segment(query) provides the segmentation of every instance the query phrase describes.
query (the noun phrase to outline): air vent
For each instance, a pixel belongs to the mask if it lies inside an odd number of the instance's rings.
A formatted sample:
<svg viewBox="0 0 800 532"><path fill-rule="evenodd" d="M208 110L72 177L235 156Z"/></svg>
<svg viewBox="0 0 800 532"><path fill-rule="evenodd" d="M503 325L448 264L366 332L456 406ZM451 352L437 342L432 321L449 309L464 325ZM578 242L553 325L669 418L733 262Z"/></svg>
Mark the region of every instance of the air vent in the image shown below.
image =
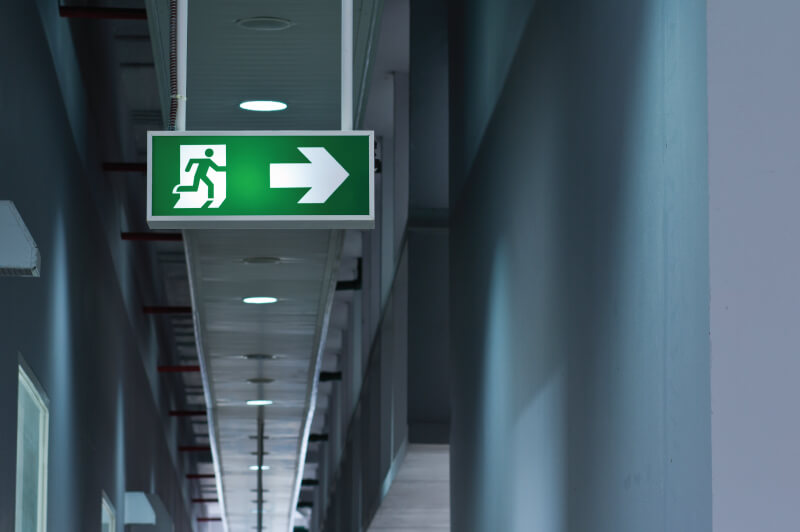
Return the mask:
<svg viewBox="0 0 800 532"><path fill-rule="evenodd" d="M237 20L236 24L245 29L257 31L279 31L289 28L295 24L289 20L276 17L262 16L257 17L250 17Z"/></svg>
<svg viewBox="0 0 800 532"><path fill-rule="evenodd" d="M0 243L0 276L40 277L40 255L37 245L28 230L13 202L9 201L0 201Z"/></svg>

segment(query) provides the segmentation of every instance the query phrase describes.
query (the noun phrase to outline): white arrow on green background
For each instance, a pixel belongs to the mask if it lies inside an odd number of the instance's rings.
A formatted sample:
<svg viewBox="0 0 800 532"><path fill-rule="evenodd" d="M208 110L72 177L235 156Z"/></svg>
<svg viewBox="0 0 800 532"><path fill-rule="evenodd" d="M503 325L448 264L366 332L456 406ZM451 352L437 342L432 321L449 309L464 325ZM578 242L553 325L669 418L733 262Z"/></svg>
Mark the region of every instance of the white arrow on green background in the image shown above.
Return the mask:
<svg viewBox="0 0 800 532"><path fill-rule="evenodd" d="M311 188L297 203L301 204L316 204L325 203L347 178L349 174L324 147L298 147L297 149L308 159L309 163L278 163L269 165L270 171L269 184L270 188Z"/></svg>

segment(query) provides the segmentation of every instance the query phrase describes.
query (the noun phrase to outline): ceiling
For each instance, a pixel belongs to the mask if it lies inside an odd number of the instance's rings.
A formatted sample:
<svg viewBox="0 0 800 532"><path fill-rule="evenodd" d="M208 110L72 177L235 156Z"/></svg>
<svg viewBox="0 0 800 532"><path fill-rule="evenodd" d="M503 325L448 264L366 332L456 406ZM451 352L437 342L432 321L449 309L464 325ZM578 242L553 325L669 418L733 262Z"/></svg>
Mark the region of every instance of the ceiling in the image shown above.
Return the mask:
<svg viewBox="0 0 800 532"><path fill-rule="evenodd" d="M313 397L325 342L326 322L330 312L342 242L342 231L198 231L184 232L196 327L217 476L220 486L229 531L252 530L257 521L256 487L261 474L266 502L263 509L264 530L288 530L294 502L298 466L305 460L303 443L311 427L307 423L309 408L313 408ZM257 471L258 427L261 418L264 424L264 463L270 470ZM271 296L279 299L275 304L252 305L242 302L246 296ZM274 403L267 406L247 406L249 400L268 400Z"/></svg>
<svg viewBox="0 0 800 532"><path fill-rule="evenodd" d="M264 423L264 464L271 468L261 475L265 494L264 531L283 531L306 522L311 508L296 509L297 502L307 501L308 489L300 490L300 478L314 478L319 443L308 444L308 433L323 431L331 383L319 383L319 371L337 371L342 331L349 327L347 304L353 292L334 292L337 280L351 280L357 276L357 259L361 254L360 231L263 230L219 231L184 231L183 242L155 240L136 251L145 301L168 308L192 307L192 314L158 314L155 318L167 346L159 352L159 367L201 366L202 372L162 373L175 412L196 412L206 405L206 414L178 418L178 445L191 451L178 453L176 459L187 475L197 531L218 532L225 528L213 518L223 516L230 532L254 530L257 523L255 492L259 472L250 470L257 463L258 421ZM340 129L340 2L316 0L190 0L188 36L187 130L336 130ZM122 225L132 232L144 232L145 200L140 171L124 165L146 159L146 131L165 129L169 101L169 0L62 0L62 5L146 9L147 20L76 21L78 39L83 39L90 94L100 116L117 126L101 138L102 151L113 186L125 200ZM382 2L354 0L355 110L363 109L376 23ZM264 16L288 19L293 24L283 31L252 31L236 23L243 18ZM281 113L252 113L240 110L237 103L247 99L278 99L290 105ZM270 295L280 299L274 305L254 306L241 302L248 295ZM274 403L263 407L246 406L246 400L265 398ZM278 355L257 360L242 355Z"/></svg>
<svg viewBox="0 0 800 532"><path fill-rule="evenodd" d="M320 370L337 368L336 332L327 334L341 261L345 265L344 278L353 277L358 244L343 246L344 231L308 230L218 231L184 231L184 238L195 318L196 333L221 512L230 532L254 530L258 524L257 483L260 474L264 490L263 531L285 531L306 521L296 509L307 457L307 444L317 403ZM254 0L220 1L192 0L189 10L187 80L187 130L340 130L341 2L314 0L274 1ZM285 101L289 107L280 113L254 113L241 110L237 104L250 98ZM240 20L266 16L288 20L292 26L278 32L243 29ZM257 471L258 421L263 422L266 471ZM273 296L279 302L261 306L242 303L246 296ZM264 399L274 403L262 407L247 406L247 400ZM255 385L248 379L269 379ZM262 355L257 359L246 359L242 355ZM324 410L327 402L323 395L319 401Z"/></svg>
<svg viewBox="0 0 800 532"><path fill-rule="evenodd" d="M340 129L340 112L341 2L314 0L275 1L243 0L221 2L217 0L191 0L189 14L187 85L187 129L199 130L324 129ZM249 30L236 23L244 19L265 16L291 21L292 27L279 31ZM241 101L255 99L279 100L290 104L287 110L277 113L254 113L241 110L237 107Z"/></svg>

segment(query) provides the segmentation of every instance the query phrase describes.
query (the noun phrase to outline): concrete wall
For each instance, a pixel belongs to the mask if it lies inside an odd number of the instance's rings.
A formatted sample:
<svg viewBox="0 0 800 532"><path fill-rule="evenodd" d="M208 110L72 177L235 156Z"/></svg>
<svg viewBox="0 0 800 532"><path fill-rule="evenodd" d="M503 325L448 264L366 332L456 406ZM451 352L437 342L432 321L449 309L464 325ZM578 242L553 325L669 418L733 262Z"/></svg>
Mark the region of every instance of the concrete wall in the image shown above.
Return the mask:
<svg viewBox="0 0 800 532"><path fill-rule="evenodd" d="M119 235L119 197L106 196L104 213L99 211L98 161L91 159L91 125L66 21L58 19L54 2L39 10L36 3L22 0L4 3L0 23L0 34L6 46L0 46L0 115L1 198L14 201L41 250L43 275L38 279L0 278L0 428L0 530L14 530L17 373L18 356L25 359L50 399L49 494L48 517L50 531L100 531L101 490L106 492L117 511L118 530L123 530L125 490L155 492L170 510L178 531L191 531L182 484L175 469L176 427L164 416L168 408L163 390L152 384L158 348L154 329L139 311L137 272L125 269L130 263L108 244L108 233Z"/></svg>
<svg viewBox="0 0 800 532"><path fill-rule="evenodd" d="M549 532L705 532L711 529L711 487L705 2L690 0L504 0L451 1L451 258L451 362L453 387L451 449L452 529L461 532L503 530Z"/></svg>
<svg viewBox="0 0 800 532"><path fill-rule="evenodd" d="M714 531L727 532L796 530L800 521L800 458L800 419L797 412L800 396L796 378L800 372L800 326L800 300L798 230L800 226L800 141L797 133L800 122L800 69L797 65L800 36L796 28L800 15L800 3L784 0L767 0L755 3L738 0L708 0L708 24L709 152L712 384L713 500Z"/></svg>

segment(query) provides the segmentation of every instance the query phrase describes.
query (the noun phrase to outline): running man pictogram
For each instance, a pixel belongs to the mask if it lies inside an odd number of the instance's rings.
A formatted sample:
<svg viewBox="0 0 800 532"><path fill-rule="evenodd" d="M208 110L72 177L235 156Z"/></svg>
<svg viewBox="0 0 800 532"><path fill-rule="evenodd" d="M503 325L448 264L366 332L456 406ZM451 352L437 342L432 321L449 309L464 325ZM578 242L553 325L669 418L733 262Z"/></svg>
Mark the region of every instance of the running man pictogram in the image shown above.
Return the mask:
<svg viewBox="0 0 800 532"><path fill-rule="evenodd" d="M174 207L178 208L218 208L226 198L226 145L181 145L180 150L180 176L179 183L173 188L173 193L181 197Z"/></svg>
<svg viewBox="0 0 800 532"><path fill-rule="evenodd" d="M207 184L209 192L208 195L212 200L214 197L214 184L208 176L208 170L213 168L214 170L222 172L226 171L226 167L217 165L212 159L214 151L210 148L205 150L205 154L206 158L200 158L190 159L184 171L189 173L193 165L197 164L197 169L194 175L193 183L190 185L178 185L175 189L175 193L188 192L196 192L201 181Z"/></svg>

